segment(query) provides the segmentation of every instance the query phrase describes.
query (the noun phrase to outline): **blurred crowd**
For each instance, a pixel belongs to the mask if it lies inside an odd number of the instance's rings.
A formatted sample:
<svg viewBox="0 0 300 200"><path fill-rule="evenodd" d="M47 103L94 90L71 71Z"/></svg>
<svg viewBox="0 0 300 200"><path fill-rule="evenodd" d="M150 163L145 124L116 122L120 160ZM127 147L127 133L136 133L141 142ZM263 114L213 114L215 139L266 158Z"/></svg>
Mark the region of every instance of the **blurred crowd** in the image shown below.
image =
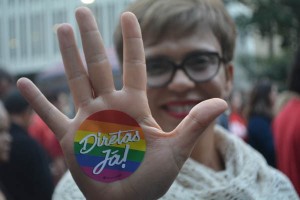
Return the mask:
<svg viewBox="0 0 300 200"><path fill-rule="evenodd" d="M33 112L29 105L15 87L15 79L6 71L0 68L0 163L0 186L1 190L8 199L51 199L54 188L67 169L59 143L52 132L37 114ZM234 90L228 100L229 110L219 117L219 124L260 152L265 158L267 163L285 173L291 180L300 195L300 78L300 51L298 51L287 81L288 86L286 90L279 92L275 83L271 80L267 78L259 79L253 86L250 91ZM68 97L69 93L63 88L53 88L50 83L52 79L41 88L48 100L67 115L72 115L70 107L72 107Z"/></svg>
<svg viewBox="0 0 300 200"><path fill-rule="evenodd" d="M55 186L67 170L67 169L59 143L52 132L43 121L30 107L26 101L15 87L15 79L6 71L0 68L0 163L0 186L1 190L8 199L51 199ZM227 129L234 135L250 145L262 154L269 165L282 171L288 176L294 185L299 195L300 193L300 80L300 51L298 51L287 81L287 89L283 91L279 92L277 86L272 80L265 78L257 80L249 91L233 90L229 100L228 99L229 109L218 118L219 124ZM52 79L41 88L48 100L67 115L72 115L70 102L68 97L69 93L63 88L53 88L50 83Z"/></svg>
<svg viewBox="0 0 300 200"><path fill-rule="evenodd" d="M62 150L55 136L49 128L33 110L15 86L15 79L6 71L0 68L0 93L1 97L0 114L0 141L1 145L0 150L0 180L1 190L5 195L7 199L51 199L55 185L67 169L63 156ZM65 96L69 95L62 89L53 88L51 82L48 82L48 86L47 90L43 89L48 100L54 104L59 109L64 110L63 106L67 105Z"/></svg>
<svg viewBox="0 0 300 200"><path fill-rule="evenodd" d="M52 132L37 114L33 112L29 105L15 87L15 79L6 71L0 68L0 163L0 186L1 190L8 199L51 199L54 188L67 169L59 143ZM294 63L290 72L287 84L288 86L286 90L279 92L275 83L271 80L267 78L259 79L249 91L234 90L228 100L229 108L224 114L219 117L219 124L260 152L265 158L267 163L285 173L291 180L300 195L300 78L300 51L296 54ZM68 97L69 93L63 88L53 88L51 83L52 79L47 83L43 82L43 88L39 88L44 92L48 100L67 115L72 115L70 102Z"/></svg>
<svg viewBox="0 0 300 200"><path fill-rule="evenodd" d="M228 102L230 109L218 118L218 123L229 130L229 132L240 138L262 154L270 166L278 169L288 176L299 194L300 194L300 120L300 49L295 55L287 81L287 88L282 91L278 91L278 87L274 81L266 77L257 80L249 91L244 91L236 89L232 93Z"/></svg>

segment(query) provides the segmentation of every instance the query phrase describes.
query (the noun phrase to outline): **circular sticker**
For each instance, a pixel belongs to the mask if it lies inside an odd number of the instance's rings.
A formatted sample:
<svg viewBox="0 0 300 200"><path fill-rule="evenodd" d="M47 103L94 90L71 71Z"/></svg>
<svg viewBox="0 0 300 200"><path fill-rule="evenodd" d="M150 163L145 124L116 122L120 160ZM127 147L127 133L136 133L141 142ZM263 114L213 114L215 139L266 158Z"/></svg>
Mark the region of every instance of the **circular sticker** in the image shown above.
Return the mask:
<svg viewBox="0 0 300 200"><path fill-rule="evenodd" d="M74 148L76 159L82 170L86 175L95 180L108 183L124 179L128 177L137 170L143 160L146 149L146 143L143 131L135 119L122 112L114 110L105 110L94 113L90 116L81 124L74 137Z"/></svg>

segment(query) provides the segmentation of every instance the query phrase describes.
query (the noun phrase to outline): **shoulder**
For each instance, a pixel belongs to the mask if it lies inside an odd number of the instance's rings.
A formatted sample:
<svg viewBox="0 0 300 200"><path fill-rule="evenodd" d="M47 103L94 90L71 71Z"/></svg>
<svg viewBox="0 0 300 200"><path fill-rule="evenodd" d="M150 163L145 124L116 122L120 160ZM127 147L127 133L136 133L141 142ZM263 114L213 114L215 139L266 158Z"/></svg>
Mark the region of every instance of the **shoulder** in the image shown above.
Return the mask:
<svg viewBox="0 0 300 200"><path fill-rule="evenodd" d="M272 192L276 195L277 199L299 199L299 198L294 187L288 177L280 171L271 167L270 167L269 171L270 175L269 185L272 186Z"/></svg>
<svg viewBox="0 0 300 200"><path fill-rule="evenodd" d="M300 111L300 98L293 97L295 98L290 99L283 108L279 111L278 115L280 116L284 115L286 116L291 114L294 115L300 115L298 111Z"/></svg>

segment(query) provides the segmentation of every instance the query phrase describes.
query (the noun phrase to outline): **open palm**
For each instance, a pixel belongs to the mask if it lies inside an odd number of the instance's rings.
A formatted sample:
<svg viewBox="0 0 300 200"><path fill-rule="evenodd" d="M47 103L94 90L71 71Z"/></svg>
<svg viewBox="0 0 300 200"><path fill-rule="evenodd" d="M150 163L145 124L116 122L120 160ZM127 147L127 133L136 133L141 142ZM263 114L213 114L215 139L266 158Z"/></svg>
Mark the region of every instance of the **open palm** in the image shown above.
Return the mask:
<svg viewBox="0 0 300 200"><path fill-rule="evenodd" d="M64 62L66 74L77 112L73 119L69 119L53 106L42 94L32 82L25 78L19 79L17 84L22 93L34 109L55 133L64 151L65 157L73 177L87 199L156 199L163 195L168 189L178 174L182 166L190 154L198 138L205 129L218 115L226 109L226 103L219 99L212 99L201 103L194 107L187 117L172 132L164 133L152 116L148 104L146 93L147 78L143 43L138 22L132 13L124 13L121 18L124 45L123 88L119 91L115 90L111 68L106 55L102 40L92 13L86 8L79 8L76 12L76 17L80 30L87 68L86 72L75 42L73 30L68 24L61 25L58 30L58 35L62 57ZM133 174L127 178L116 182L104 183L92 179L82 172L74 154L74 136L80 125L84 120L95 112L104 110L116 110L127 114L136 120L144 132L147 148L143 162Z"/></svg>

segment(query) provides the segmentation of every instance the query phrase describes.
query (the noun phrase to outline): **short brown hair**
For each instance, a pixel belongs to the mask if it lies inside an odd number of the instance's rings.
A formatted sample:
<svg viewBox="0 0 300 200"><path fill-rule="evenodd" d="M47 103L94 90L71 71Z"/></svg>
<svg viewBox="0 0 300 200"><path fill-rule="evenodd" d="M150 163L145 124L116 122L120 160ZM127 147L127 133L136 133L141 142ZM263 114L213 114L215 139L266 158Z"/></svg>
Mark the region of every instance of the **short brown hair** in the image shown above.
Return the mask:
<svg viewBox="0 0 300 200"><path fill-rule="evenodd" d="M179 38L183 36L188 36L195 33L203 27L209 27L218 40L221 46L223 56L226 62L232 61L234 52L236 35L236 30L234 22L226 10L222 1L220 0L137 0L125 10L133 12L136 16L140 24L143 38L145 45L153 45L158 43L166 38L174 37L175 38ZM123 54L123 44L120 24L116 30L114 39L115 43L115 47L120 61L122 64Z"/></svg>

